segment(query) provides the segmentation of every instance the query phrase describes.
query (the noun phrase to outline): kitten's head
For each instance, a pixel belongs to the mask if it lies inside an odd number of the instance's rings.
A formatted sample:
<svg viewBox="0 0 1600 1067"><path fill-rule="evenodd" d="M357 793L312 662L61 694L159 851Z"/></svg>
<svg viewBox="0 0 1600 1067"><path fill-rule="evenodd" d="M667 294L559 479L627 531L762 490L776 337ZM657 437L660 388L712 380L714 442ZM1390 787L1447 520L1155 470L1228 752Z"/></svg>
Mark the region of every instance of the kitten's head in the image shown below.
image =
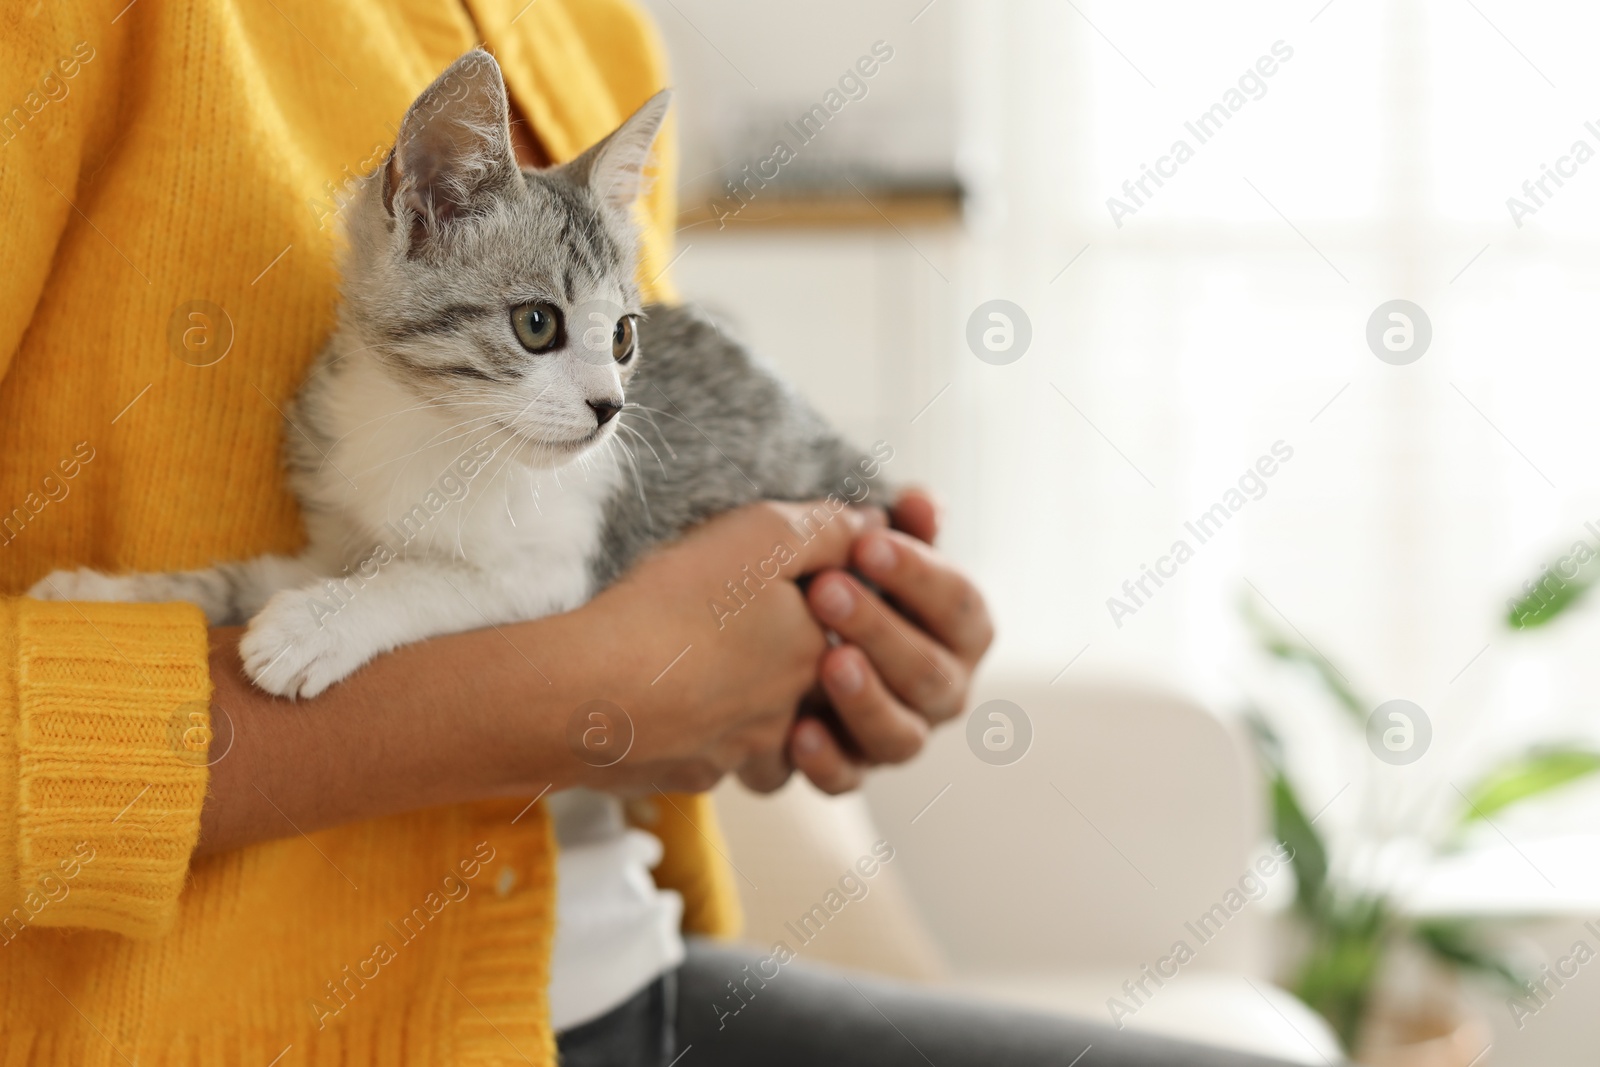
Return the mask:
<svg viewBox="0 0 1600 1067"><path fill-rule="evenodd" d="M455 62L413 104L402 123L394 150L366 191L350 223L351 248L344 270L343 329L353 329L387 374L460 425L475 440L486 436L532 466L557 466L568 462L614 434L626 384L639 360L635 326L642 309L636 281L637 235L629 212L641 189L642 171L668 106L668 91L655 95L620 127L571 163L541 171L519 169L510 140L507 97L499 67L487 53L475 50Z"/></svg>

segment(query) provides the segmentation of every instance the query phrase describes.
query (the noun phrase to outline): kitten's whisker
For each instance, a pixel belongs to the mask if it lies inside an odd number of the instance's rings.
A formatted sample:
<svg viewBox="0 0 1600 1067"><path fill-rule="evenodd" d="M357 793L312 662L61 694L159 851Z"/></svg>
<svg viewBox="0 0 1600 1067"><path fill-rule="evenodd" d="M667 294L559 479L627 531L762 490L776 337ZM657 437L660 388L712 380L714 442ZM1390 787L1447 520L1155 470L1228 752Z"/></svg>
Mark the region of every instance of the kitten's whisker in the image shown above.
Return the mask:
<svg viewBox="0 0 1600 1067"><path fill-rule="evenodd" d="M504 458L489 477L490 484L499 477L515 456L517 450L513 447L507 449ZM475 502L462 513L462 522L465 522L482 498ZM496 446L495 453L491 454L490 461L492 461L499 452L502 446ZM516 439L514 434L508 440L508 444L513 443Z"/></svg>
<svg viewBox="0 0 1600 1067"><path fill-rule="evenodd" d="M422 403L409 407L386 413L360 423L353 427L345 434L334 440L330 448L335 447L354 433L376 422L391 420L401 415L408 414L434 406L438 406L449 402L447 398L441 396L425 399ZM465 406L492 406L489 401L475 402Z"/></svg>
<svg viewBox="0 0 1600 1067"><path fill-rule="evenodd" d="M623 440L619 435L613 438L629 461L638 497L644 512L647 528L654 534L654 527L653 518L645 492L637 455Z"/></svg>
<svg viewBox="0 0 1600 1067"><path fill-rule="evenodd" d="M363 428L370 426L373 422L384 421L388 419L396 419L405 414L412 414L425 409L423 408L442 408L442 403L437 403L440 398L434 397L410 408L403 408L399 411L390 411L390 413L382 414L378 418L370 419L356 427L352 427L348 433L334 441L334 445L339 445L345 438ZM498 408L503 405L495 405L489 402L471 402L460 406L472 406L472 408ZM448 434L453 427L447 427L428 439L430 444L438 437L443 434ZM459 422L453 426L466 426L466 422Z"/></svg>
<svg viewBox="0 0 1600 1067"><path fill-rule="evenodd" d="M514 419L506 421L514 422L521 419L542 397L551 386L547 385L524 406L517 414ZM507 457L495 471L490 480L498 478L500 474L515 455L515 448L507 451ZM515 441L518 435L503 423L501 429L512 434L510 440ZM463 524L472 511L476 506L475 502L462 516ZM491 454L490 461L498 454L501 446L496 446L495 452Z"/></svg>
<svg viewBox="0 0 1600 1067"><path fill-rule="evenodd" d="M462 533L467 519L484 496L488 495L488 490L501 471L515 454L513 450L508 453L506 458L496 470L485 479L485 492L478 495L479 499L463 510L457 508L456 555L463 560L467 559L462 539ZM483 470L499 453L503 445L496 445L489 458L473 477L467 481L469 497L471 484L483 476ZM508 433L508 443L515 438L515 432L502 425L484 437L480 443L492 441L498 433ZM476 445L463 450L446 466L447 470ZM435 528L430 535L429 548L436 541L439 531Z"/></svg>
<svg viewBox="0 0 1600 1067"><path fill-rule="evenodd" d="M627 432L651 451L663 474L666 474L664 464L655 449L639 430L626 424L619 414L618 421L619 429Z"/></svg>
<svg viewBox="0 0 1600 1067"><path fill-rule="evenodd" d="M449 445L451 442L474 436L475 430L465 428L484 421L490 416L476 418L459 422L437 433L419 448L409 453L385 460L369 468L369 472L402 459L407 461L393 476L397 482L408 470L412 458L424 451ZM479 443L475 441L459 451L445 465L447 469L453 466ZM464 431L442 441L437 439L443 435L457 429ZM485 440L493 439L491 434Z"/></svg>
<svg viewBox="0 0 1600 1067"><path fill-rule="evenodd" d="M548 385L537 394L510 420L501 421L496 433L505 432L509 434L507 444L518 440L518 435L505 423L518 421L538 402L551 386ZM515 448L508 450L506 458L488 479L491 484L500 474L515 455ZM476 501L462 513L460 521L463 525L477 505ZM493 461L503 446L497 445L485 465ZM492 432L486 440L492 440L496 434Z"/></svg>
<svg viewBox="0 0 1600 1067"><path fill-rule="evenodd" d="M447 445L453 442L472 435L474 425L494 420L496 416L486 415L453 424L435 434L419 447L409 452L387 458L367 468L360 473L369 474L391 464L412 458L431 449ZM462 432L441 440L444 435L458 430ZM468 451L465 449L454 458L459 459ZM395 474L397 479L405 471L403 469Z"/></svg>
<svg viewBox="0 0 1600 1067"><path fill-rule="evenodd" d="M624 402L624 410L633 409L659 415L682 422L687 421L679 415L640 403L632 401Z"/></svg>
<svg viewBox="0 0 1600 1067"><path fill-rule="evenodd" d="M684 421L674 414L666 412L638 403L624 404L625 411L630 406L645 413L645 417L662 442L671 457L676 461L678 457L670 442L655 422L654 414L658 413L680 421Z"/></svg>

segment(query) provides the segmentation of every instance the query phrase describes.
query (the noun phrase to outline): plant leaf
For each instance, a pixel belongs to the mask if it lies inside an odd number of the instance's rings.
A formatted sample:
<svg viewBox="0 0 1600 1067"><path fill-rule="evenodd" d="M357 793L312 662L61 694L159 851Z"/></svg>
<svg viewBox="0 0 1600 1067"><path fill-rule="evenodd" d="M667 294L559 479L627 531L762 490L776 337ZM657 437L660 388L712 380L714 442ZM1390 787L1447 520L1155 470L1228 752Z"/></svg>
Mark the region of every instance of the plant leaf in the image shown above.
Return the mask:
<svg viewBox="0 0 1600 1067"><path fill-rule="evenodd" d="M1341 672L1317 650L1281 631L1262 614L1252 599L1246 598L1243 604L1243 614L1254 633L1261 648L1272 656L1285 662L1296 663L1309 667L1339 704L1363 727L1371 709L1355 691Z"/></svg>
<svg viewBox="0 0 1600 1067"><path fill-rule="evenodd" d="M1295 993L1332 1025L1347 1052L1353 1052L1360 1045L1361 1031L1390 940L1391 925L1387 908L1380 898L1364 895L1341 899L1330 893L1324 899L1318 913L1309 920L1311 942L1295 981Z"/></svg>
<svg viewBox="0 0 1600 1067"><path fill-rule="evenodd" d="M1574 746L1564 746L1540 749L1520 756L1493 770L1466 792L1468 807L1461 817L1461 825L1487 819L1503 809L1600 771L1600 752Z"/></svg>
<svg viewBox="0 0 1600 1067"><path fill-rule="evenodd" d="M1327 881L1328 861L1325 845L1302 807L1285 770L1281 741L1264 715L1253 706L1246 709L1245 718L1255 748L1267 774L1274 836L1291 850L1290 862L1295 871L1297 907L1307 916L1315 916Z"/></svg>
<svg viewBox="0 0 1600 1067"><path fill-rule="evenodd" d="M1270 784L1275 834L1291 851L1291 861L1297 880L1297 905L1305 915L1315 915L1320 905L1328 874L1328 858L1325 844L1306 815L1286 775L1279 770L1272 777Z"/></svg>
<svg viewBox="0 0 1600 1067"><path fill-rule="evenodd" d="M1567 578L1558 573L1547 572L1533 591L1510 601L1505 620L1510 629L1526 629L1544 626L1564 614L1583 599L1590 589L1600 581L1600 556L1577 563L1573 578ZM1572 558L1566 555L1562 561Z"/></svg>
<svg viewBox="0 0 1600 1067"><path fill-rule="evenodd" d="M1244 709L1244 719L1257 752L1264 763L1274 771L1283 772L1283 742L1265 714L1252 703Z"/></svg>
<svg viewBox="0 0 1600 1067"><path fill-rule="evenodd" d="M1529 977L1507 959L1482 944L1474 935L1472 924L1461 920L1439 920L1417 924L1412 930L1418 941L1442 961L1456 968L1497 978L1519 995L1525 992Z"/></svg>

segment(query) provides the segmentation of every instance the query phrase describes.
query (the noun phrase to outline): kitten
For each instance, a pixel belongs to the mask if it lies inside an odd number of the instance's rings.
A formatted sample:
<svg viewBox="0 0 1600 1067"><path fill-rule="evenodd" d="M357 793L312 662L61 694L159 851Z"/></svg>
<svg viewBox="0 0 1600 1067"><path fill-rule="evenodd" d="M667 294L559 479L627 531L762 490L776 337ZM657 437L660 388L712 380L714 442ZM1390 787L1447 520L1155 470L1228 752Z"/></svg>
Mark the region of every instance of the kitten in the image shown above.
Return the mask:
<svg viewBox="0 0 1600 1067"><path fill-rule="evenodd" d="M258 686L280 696L313 697L378 654L428 637L571 610L611 582L648 548L721 511L761 498L829 499L796 534L803 540L847 501L861 501L893 450L881 443L866 457L850 448L796 395L706 320L686 308L640 305L633 207L670 96L665 90L574 162L541 171L519 169L512 151L505 86L494 58L477 50L456 61L409 109L387 164L361 182L349 212L338 323L286 417L286 460L309 537L298 557L270 556L183 573L106 576L87 570L56 572L30 590L45 599L195 602L214 625L250 621L240 646L245 670Z"/></svg>

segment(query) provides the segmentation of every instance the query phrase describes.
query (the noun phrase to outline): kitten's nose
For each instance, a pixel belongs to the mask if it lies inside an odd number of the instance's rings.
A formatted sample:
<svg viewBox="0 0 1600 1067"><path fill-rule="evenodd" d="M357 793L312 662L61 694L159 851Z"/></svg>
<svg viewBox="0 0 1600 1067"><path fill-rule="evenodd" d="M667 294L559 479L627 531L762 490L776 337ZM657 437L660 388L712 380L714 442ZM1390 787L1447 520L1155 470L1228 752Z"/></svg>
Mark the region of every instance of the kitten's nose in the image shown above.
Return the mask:
<svg viewBox="0 0 1600 1067"><path fill-rule="evenodd" d="M607 400L588 400L587 404L595 413L598 425L602 426L611 420L621 409L621 405L613 401Z"/></svg>

